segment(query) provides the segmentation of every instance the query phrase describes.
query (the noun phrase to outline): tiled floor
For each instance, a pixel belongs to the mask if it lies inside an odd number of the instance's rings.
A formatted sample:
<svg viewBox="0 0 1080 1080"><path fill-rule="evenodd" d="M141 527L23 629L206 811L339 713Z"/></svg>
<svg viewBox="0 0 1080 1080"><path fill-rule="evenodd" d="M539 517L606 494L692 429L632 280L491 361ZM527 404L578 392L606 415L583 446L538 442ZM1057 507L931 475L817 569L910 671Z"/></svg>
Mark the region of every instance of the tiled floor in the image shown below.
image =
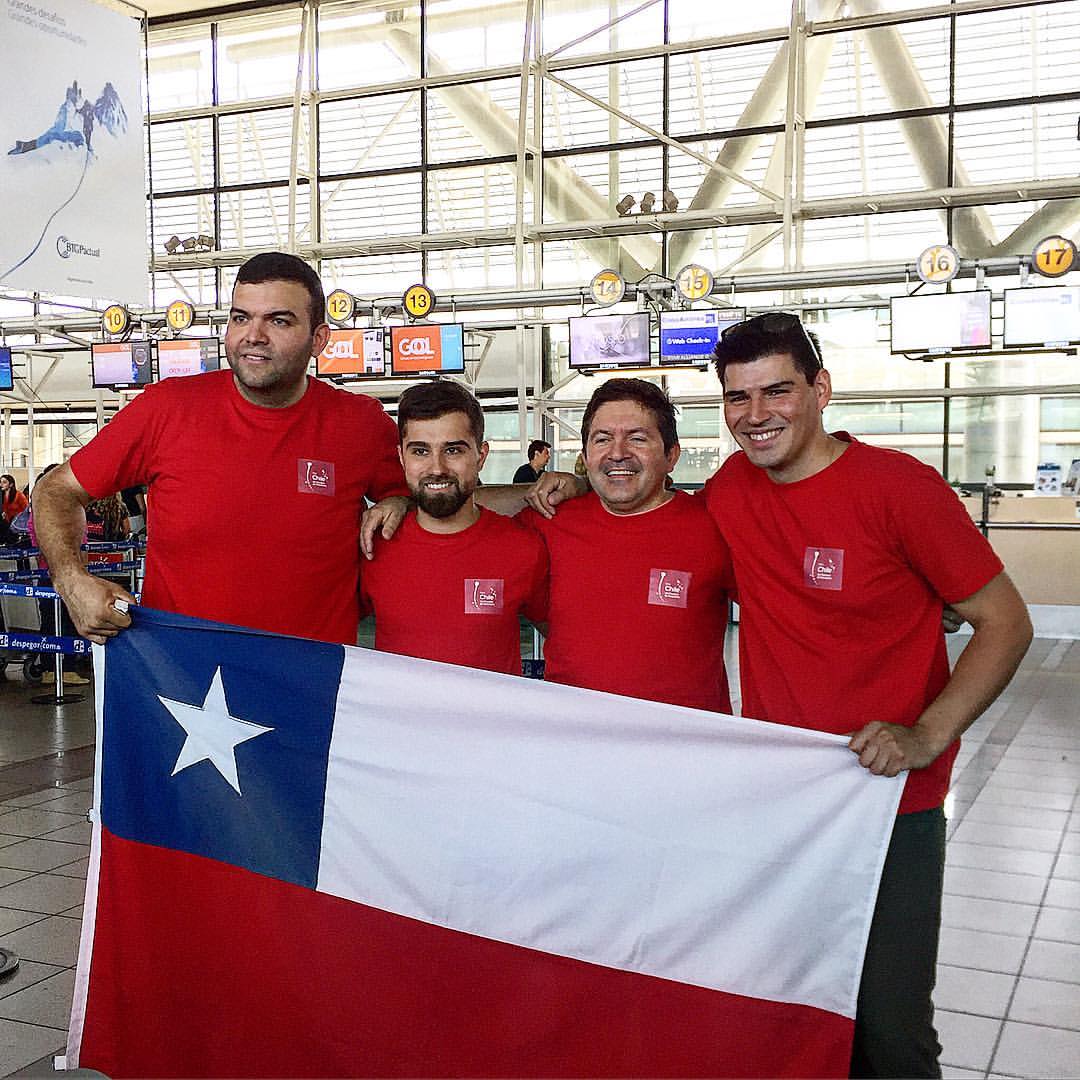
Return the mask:
<svg viewBox="0 0 1080 1080"><path fill-rule="evenodd" d="M1080 1077L1080 689L1080 642L1037 640L1008 691L966 735L948 804L951 825L936 1004L946 1077ZM0 946L17 952L22 961L16 973L0 980L0 1075L46 1076L65 1041L90 833L86 820L92 765L92 699L61 707L30 704L32 693L12 666L9 681L0 684ZM965 642L958 638L949 644L954 654Z"/></svg>

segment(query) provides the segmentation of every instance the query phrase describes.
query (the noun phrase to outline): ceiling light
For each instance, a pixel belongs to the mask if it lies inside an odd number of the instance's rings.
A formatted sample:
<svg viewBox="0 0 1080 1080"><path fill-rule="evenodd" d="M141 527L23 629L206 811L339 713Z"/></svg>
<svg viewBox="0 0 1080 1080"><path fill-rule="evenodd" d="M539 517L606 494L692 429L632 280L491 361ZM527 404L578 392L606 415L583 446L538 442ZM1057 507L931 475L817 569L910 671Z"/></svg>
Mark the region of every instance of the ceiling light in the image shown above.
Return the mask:
<svg viewBox="0 0 1080 1080"><path fill-rule="evenodd" d="M662 203L664 212L673 212L677 210L679 205L679 199L672 191L665 189L662 194Z"/></svg>
<svg viewBox="0 0 1080 1080"><path fill-rule="evenodd" d="M656 200L655 193L650 191L645 193L642 197L640 205L640 212L644 214L648 214L653 212Z"/></svg>
<svg viewBox="0 0 1080 1080"><path fill-rule="evenodd" d="M634 205L636 200L632 195L626 195L617 203L615 208L619 216L627 216L630 212Z"/></svg>
<svg viewBox="0 0 1080 1080"><path fill-rule="evenodd" d="M181 242L177 235L173 235L170 239L164 242L164 247L167 253L174 254L181 246Z"/></svg>

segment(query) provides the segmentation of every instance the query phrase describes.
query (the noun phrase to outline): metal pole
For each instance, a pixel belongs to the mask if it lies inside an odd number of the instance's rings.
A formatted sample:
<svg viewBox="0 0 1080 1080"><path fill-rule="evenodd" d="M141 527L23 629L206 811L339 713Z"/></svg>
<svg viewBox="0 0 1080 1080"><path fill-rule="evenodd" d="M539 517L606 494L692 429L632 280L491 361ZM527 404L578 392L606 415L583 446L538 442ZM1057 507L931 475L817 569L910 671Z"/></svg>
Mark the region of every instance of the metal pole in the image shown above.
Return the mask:
<svg viewBox="0 0 1080 1080"><path fill-rule="evenodd" d="M515 179L515 281L519 293L525 289L525 211L526 155L530 62L535 24L535 11L537 0L526 0L525 23L519 93ZM523 308L518 308L516 334L518 387L517 403L519 438L523 454L528 440L527 365L526 333ZM534 190L534 200L538 197Z"/></svg>
<svg viewBox="0 0 1080 1080"><path fill-rule="evenodd" d="M310 4L305 0L301 13L300 32L298 46L296 75L293 100L293 109L290 154L290 164L288 210L288 242L287 249L291 254L296 252L296 204L300 131L302 112L302 100L307 34Z"/></svg>

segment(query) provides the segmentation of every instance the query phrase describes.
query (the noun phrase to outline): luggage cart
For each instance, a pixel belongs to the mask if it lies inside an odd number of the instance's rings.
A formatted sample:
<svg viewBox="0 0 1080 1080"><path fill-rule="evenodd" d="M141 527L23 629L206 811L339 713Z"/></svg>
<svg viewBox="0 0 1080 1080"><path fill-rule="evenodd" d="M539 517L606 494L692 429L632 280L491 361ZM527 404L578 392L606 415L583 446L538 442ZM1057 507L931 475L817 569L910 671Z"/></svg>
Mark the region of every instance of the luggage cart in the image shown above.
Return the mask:
<svg viewBox="0 0 1080 1080"><path fill-rule="evenodd" d="M41 633L41 626L39 604L35 599L20 596L0 595L0 639L6 641L8 635L14 633ZM6 678L6 669L9 665L18 664L22 667L23 677L27 682L36 685L41 683L49 659L46 654L5 647L0 647L0 678ZM6 558L0 558L0 572L11 571L20 572L32 569L29 563L37 561L31 555Z"/></svg>

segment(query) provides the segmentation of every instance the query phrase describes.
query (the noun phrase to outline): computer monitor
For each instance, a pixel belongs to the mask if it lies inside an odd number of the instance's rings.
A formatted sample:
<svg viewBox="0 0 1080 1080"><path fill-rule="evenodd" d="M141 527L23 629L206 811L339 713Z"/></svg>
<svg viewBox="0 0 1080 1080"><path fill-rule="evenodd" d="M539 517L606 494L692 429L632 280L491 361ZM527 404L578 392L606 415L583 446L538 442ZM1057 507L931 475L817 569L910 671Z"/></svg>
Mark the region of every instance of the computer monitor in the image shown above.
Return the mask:
<svg viewBox="0 0 1080 1080"><path fill-rule="evenodd" d="M1080 342L1080 286L1047 286L1005 290L1003 344L1007 347L1042 347L1050 345L1062 345Z"/></svg>
<svg viewBox="0 0 1080 1080"><path fill-rule="evenodd" d="M726 328L745 320L746 312L743 308L703 309L660 312L659 335L659 363L663 366L701 366L708 363L721 334Z"/></svg>
<svg viewBox="0 0 1080 1080"><path fill-rule="evenodd" d="M649 313L630 313L569 318L569 347L568 366L575 370L596 370L626 368L645 368L650 366Z"/></svg>
<svg viewBox="0 0 1080 1080"><path fill-rule="evenodd" d="M145 386L153 381L150 341L138 341L94 343L91 347L92 385L95 389L127 389Z"/></svg>
<svg viewBox="0 0 1080 1080"><path fill-rule="evenodd" d="M161 340L158 344L158 374L159 380L200 374L220 369L220 340L216 337L209 338L185 338Z"/></svg>
<svg viewBox="0 0 1080 1080"><path fill-rule="evenodd" d="M390 372L393 376L410 377L428 375L459 374L464 372L463 327L459 324L445 324L419 324L391 327L391 345Z"/></svg>
<svg viewBox="0 0 1080 1080"><path fill-rule="evenodd" d="M382 377L387 374L384 333L381 328L360 329L332 329L326 348L316 358L316 377L338 381L349 381L361 379Z"/></svg>
<svg viewBox="0 0 1080 1080"><path fill-rule="evenodd" d="M896 353L939 353L986 348L991 345L991 294L988 289L968 292L894 297L891 302L891 352Z"/></svg>
<svg viewBox="0 0 1080 1080"><path fill-rule="evenodd" d="M0 346L0 391L8 391L13 390L14 386L12 353L10 348L5 346Z"/></svg>

